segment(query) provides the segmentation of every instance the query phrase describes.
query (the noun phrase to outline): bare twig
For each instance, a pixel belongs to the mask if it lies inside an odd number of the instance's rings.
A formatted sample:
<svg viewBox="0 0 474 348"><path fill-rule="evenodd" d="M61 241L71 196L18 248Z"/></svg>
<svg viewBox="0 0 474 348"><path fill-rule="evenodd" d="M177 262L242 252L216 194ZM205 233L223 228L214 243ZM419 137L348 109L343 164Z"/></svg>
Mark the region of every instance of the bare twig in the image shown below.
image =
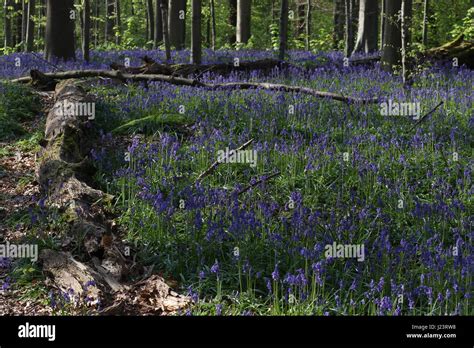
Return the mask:
<svg viewBox="0 0 474 348"><path fill-rule="evenodd" d="M444 101L442 101L437 105L430 111L423 116L410 128L410 132L413 130L426 119L435 111L442 105L444 104Z"/></svg>
<svg viewBox="0 0 474 348"><path fill-rule="evenodd" d="M249 185L238 192L238 195L240 195L246 192L252 188L270 180L275 177L279 176L281 174L280 171L278 171L276 172L271 174L267 176L265 176L260 179L252 184Z"/></svg>
<svg viewBox="0 0 474 348"><path fill-rule="evenodd" d="M204 178L213 172L216 168L221 162L216 160L210 167L200 174L196 180L196 182L197 182ZM254 140L255 139L251 139L245 143L238 148L232 151L239 151L244 149L251 145Z"/></svg>

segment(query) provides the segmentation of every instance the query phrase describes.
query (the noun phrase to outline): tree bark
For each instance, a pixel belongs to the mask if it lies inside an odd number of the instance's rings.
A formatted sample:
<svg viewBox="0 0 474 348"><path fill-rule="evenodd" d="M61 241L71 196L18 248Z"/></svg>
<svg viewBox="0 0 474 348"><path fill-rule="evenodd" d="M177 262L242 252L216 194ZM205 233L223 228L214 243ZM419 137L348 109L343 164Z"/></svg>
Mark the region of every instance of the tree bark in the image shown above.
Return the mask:
<svg viewBox="0 0 474 348"><path fill-rule="evenodd" d="M26 35L26 45L25 50L26 52L30 52L34 50L34 35L35 23L34 19L35 11L35 5L36 1L34 0L29 0L28 5L27 14L28 12L27 32Z"/></svg>
<svg viewBox="0 0 474 348"><path fill-rule="evenodd" d="M169 9L168 22L170 41L171 46L175 47L176 50L181 50L185 48L185 33L186 28L185 24L186 6L186 0L169 0Z"/></svg>
<svg viewBox="0 0 474 348"><path fill-rule="evenodd" d="M167 9L168 4L167 0L159 0L160 2L160 6L162 18L163 39L165 47L166 61L169 62L171 61L171 52L170 45L168 21L168 7Z"/></svg>
<svg viewBox="0 0 474 348"><path fill-rule="evenodd" d="M75 51L74 20L70 19L71 12L74 8L74 0L63 0L59 1L55 0L47 0L47 12L45 57L48 61L52 61L56 59L61 59L65 60L75 59Z"/></svg>
<svg viewBox="0 0 474 348"><path fill-rule="evenodd" d="M90 58L90 21L91 17L90 12L91 11L90 4L90 0L84 0L83 19L84 24L83 33L83 39L82 43L83 45L82 49L83 55L83 59L87 62L89 62Z"/></svg>
<svg viewBox="0 0 474 348"><path fill-rule="evenodd" d="M400 64L401 58L400 49L401 51L401 31L400 18L399 14L401 10L401 0L391 0L385 2L386 10L386 19L384 33L384 43L382 57L382 67L387 71L392 71L394 66Z"/></svg>
<svg viewBox="0 0 474 348"><path fill-rule="evenodd" d="M359 12L358 31L357 39L353 53L361 52L365 53L369 53L377 50L377 46L378 12L378 4L379 0L360 0Z"/></svg>
<svg viewBox="0 0 474 348"><path fill-rule="evenodd" d="M192 0L192 29L191 52L192 50L191 63L194 64L201 64L201 0Z"/></svg>
<svg viewBox="0 0 474 348"><path fill-rule="evenodd" d="M287 46L288 24L288 8L289 10L288 0L281 0L280 24L280 33L279 58L280 60L284 60Z"/></svg>
<svg viewBox="0 0 474 348"><path fill-rule="evenodd" d="M236 39L237 43L244 44L248 43L251 35L251 0L237 0L237 18Z"/></svg>
<svg viewBox="0 0 474 348"><path fill-rule="evenodd" d="M154 10L155 15L155 19L154 42L154 46L153 44L154 49L157 49L163 40L163 27L161 10L160 5L160 0L155 0L155 12Z"/></svg>

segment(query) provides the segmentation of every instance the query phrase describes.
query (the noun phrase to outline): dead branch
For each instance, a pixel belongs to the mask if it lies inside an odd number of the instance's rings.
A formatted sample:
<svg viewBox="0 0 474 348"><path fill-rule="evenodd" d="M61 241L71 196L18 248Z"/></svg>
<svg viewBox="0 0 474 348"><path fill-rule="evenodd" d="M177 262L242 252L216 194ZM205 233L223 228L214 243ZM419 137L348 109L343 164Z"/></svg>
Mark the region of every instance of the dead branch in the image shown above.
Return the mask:
<svg viewBox="0 0 474 348"><path fill-rule="evenodd" d="M238 192L238 195L240 195L246 192L252 188L257 186L272 179L273 178L278 176L282 173L279 171L276 172L271 174L267 176L265 176L260 179L252 184L249 185Z"/></svg>
<svg viewBox="0 0 474 348"><path fill-rule="evenodd" d="M366 98L348 97L335 93L322 91L318 91L308 87L269 83L244 82L212 83L207 83L194 79L158 74L136 74L122 73L121 71L99 70L74 70L65 72L45 73L41 75L47 78L51 78L57 80L84 78L92 78L97 77L117 79L124 81L153 81L169 83L175 85L196 87L200 87L212 90L227 89L260 89L276 91L306 94L319 98L324 98L339 101L360 104L378 103L379 98ZM34 83L34 77L24 77L12 80L12 82L25 83ZM32 70L32 75L36 75L36 71Z"/></svg>
<svg viewBox="0 0 474 348"><path fill-rule="evenodd" d="M210 167L200 174L196 180L196 182L197 182L204 178L213 172L216 168L221 162L217 160L210 166ZM251 139L236 149L232 150L233 151L239 151L244 149L251 145L254 139Z"/></svg>

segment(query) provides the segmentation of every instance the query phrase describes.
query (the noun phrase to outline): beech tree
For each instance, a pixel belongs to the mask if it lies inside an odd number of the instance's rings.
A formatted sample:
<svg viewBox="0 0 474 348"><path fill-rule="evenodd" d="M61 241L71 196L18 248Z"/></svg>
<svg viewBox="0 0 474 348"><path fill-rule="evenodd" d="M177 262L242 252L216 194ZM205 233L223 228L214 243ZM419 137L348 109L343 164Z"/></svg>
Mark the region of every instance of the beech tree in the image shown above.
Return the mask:
<svg viewBox="0 0 474 348"><path fill-rule="evenodd" d="M75 24L74 20L75 16L74 7L74 0L47 0L47 16L46 27L45 50L45 57L48 61L52 61L57 58L65 60L75 59L75 41L74 30Z"/></svg>
<svg viewBox="0 0 474 348"><path fill-rule="evenodd" d="M251 34L251 0L237 0L237 18L236 39L237 43L241 43L245 44L249 41Z"/></svg>
<svg viewBox="0 0 474 348"><path fill-rule="evenodd" d="M191 61L192 64L201 64L201 0L192 0L192 33L191 48L192 52Z"/></svg>
<svg viewBox="0 0 474 348"><path fill-rule="evenodd" d="M25 52L29 52L33 51L34 41L34 35L35 23L34 19L36 4L35 0L29 0L28 3L27 11L27 15L28 21L27 19L26 39Z"/></svg>
<svg viewBox="0 0 474 348"><path fill-rule="evenodd" d="M169 13L168 18L168 23L170 43L175 49L180 50L185 48L186 21L185 23L186 5L186 0L170 0L168 9Z"/></svg>
<svg viewBox="0 0 474 348"><path fill-rule="evenodd" d="M288 21L288 10L289 6L288 4L288 0L281 0L280 24L280 32L279 55L279 59L284 61L287 44Z"/></svg>
<svg viewBox="0 0 474 348"><path fill-rule="evenodd" d="M377 40L378 18L378 0L360 0L359 10L358 31L357 38L353 53L360 52L368 53L377 50Z"/></svg>

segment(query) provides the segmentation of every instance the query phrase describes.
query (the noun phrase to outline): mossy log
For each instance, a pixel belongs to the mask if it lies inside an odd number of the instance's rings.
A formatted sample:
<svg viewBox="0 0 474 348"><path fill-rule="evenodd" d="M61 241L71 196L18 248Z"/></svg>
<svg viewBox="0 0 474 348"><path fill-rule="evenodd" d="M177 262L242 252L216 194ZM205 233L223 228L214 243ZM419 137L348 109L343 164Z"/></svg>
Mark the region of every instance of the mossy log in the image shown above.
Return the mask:
<svg viewBox="0 0 474 348"><path fill-rule="evenodd" d="M461 35L453 41L439 47L429 49L424 52L423 56L428 59L433 60L451 60L457 59L459 66L464 65L470 68L474 68L474 41L465 40L464 35Z"/></svg>

